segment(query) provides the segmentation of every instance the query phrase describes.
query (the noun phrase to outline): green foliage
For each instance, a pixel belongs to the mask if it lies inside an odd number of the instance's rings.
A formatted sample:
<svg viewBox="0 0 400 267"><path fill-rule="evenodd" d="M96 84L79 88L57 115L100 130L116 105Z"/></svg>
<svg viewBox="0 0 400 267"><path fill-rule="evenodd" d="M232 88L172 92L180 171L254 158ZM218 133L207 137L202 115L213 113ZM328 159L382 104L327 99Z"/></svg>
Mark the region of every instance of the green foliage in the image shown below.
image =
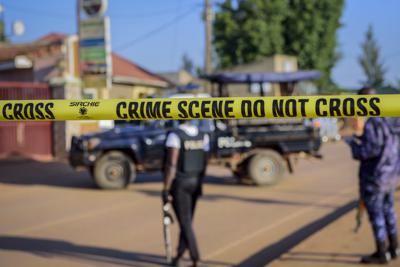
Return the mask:
<svg viewBox="0 0 400 267"><path fill-rule="evenodd" d="M216 15L214 26L214 44L219 60L219 67L224 68L238 64L251 62L261 57L268 56L278 53L283 53L284 41L282 33L283 29L283 21L286 16L286 12L287 8L286 1L278 0L272 0L266 1L264 0L238 1L238 7L234 8L231 0L226 0L220 6L220 10Z"/></svg>
<svg viewBox="0 0 400 267"><path fill-rule="evenodd" d="M385 83L385 70L382 62L380 58L380 49L374 36L373 30L371 25L370 25L365 35L365 39L361 46L362 50L362 54L359 58L359 63L363 70L366 77L366 79L363 83L363 85L371 86L377 88L383 87Z"/></svg>
<svg viewBox="0 0 400 267"><path fill-rule="evenodd" d="M216 15L213 30L214 38L213 36L214 47L219 59L219 63L218 63L220 67L226 67L234 65L238 63L238 57L239 53L238 48L238 42L240 37L239 30L239 26L234 18L236 12L235 11L230 0L227 0L220 5L220 11Z"/></svg>
<svg viewBox="0 0 400 267"><path fill-rule="evenodd" d="M224 68L238 64L250 62L262 57L282 53L297 56L300 69L317 69L323 72L323 77L319 83L323 88L334 89L333 83L330 76L330 71L341 56L336 50L337 45L336 32L340 25L340 19L342 12L344 0L238 0L234 8L232 0L225 0L220 6L214 22L214 41L215 49L219 59L219 67Z"/></svg>
<svg viewBox="0 0 400 267"><path fill-rule="evenodd" d="M285 53L292 55L297 55L300 69L317 69L323 72L323 76L318 83L320 87L326 89L330 90L334 89L333 83L331 79L330 72L340 58L340 54L336 51L337 43L336 32L340 25L340 19L343 7L343 0L289 0L289 14L285 22Z"/></svg>
<svg viewBox="0 0 400 267"><path fill-rule="evenodd" d="M5 42L7 41L5 35L5 30L4 21L0 20L0 44L1 42Z"/></svg>

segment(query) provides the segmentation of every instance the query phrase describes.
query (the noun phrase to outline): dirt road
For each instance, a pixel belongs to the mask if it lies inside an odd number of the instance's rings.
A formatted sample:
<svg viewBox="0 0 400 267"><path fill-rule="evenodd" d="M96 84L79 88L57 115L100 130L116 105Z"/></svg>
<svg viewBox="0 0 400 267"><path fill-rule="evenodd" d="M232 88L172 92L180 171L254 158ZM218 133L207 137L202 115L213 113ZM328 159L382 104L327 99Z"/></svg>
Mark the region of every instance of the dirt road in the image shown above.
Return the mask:
<svg viewBox="0 0 400 267"><path fill-rule="evenodd" d="M162 240L160 192L161 187L159 175L142 176L125 191L103 191L94 189L87 172L75 172L65 164L15 160L0 162L0 266L156 266L164 262L164 250ZM209 167L205 195L200 202L195 218L195 227L203 259L211 266L262 266L269 263L310 235L352 208L356 197L356 183L357 163L351 160L348 148L342 143L324 145L322 150L323 160L303 159L298 162L295 175L290 175L274 187L257 187L237 185L226 169L213 166ZM173 235L177 236L177 229L175 225Z"/></svg>

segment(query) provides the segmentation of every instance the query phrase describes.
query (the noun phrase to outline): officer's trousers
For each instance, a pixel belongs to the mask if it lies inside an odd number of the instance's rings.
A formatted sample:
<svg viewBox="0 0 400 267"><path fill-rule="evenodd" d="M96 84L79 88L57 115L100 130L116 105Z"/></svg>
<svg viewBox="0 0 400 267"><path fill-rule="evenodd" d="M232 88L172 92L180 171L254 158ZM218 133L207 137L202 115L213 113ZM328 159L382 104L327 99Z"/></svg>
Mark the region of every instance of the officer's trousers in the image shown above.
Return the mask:
<svg viewBox="0 0 400 267"><path fill-rule="evenodd" d="M192 225L192 221L197 200L199 195L198 190L200 181L196 176L191 178L176 178L173 183L171 190L171 193L173 198L173 202L172 202L175 213L180 226L180 232L179 243L177 252L177 256L180 257L183 255L186 249L189 249L190 255L193 261L199 261L199 254L198 250L197 243Z"/></svg>
<svg viewBox="0 0 400 267"><path fill-rule="evenodd" d="M363 190L362 195L369 217L373 231L376 242L385 242L388 236L393 236L397 235L396 215L394 205L394 191L382 192L378 190Z"/></svg>

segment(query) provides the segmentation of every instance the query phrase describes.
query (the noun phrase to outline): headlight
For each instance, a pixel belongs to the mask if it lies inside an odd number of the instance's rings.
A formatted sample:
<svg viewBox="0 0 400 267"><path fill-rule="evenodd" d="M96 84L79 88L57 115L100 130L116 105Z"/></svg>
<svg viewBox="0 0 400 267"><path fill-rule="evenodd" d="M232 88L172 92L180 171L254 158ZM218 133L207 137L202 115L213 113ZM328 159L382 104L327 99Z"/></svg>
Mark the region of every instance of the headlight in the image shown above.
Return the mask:
<svg viewBox="0 0 400 267"><path fill-rule="evenodd" d="M86 146L87 144L87 149L89 150L93 150L94 148L98 146L98 144L102 141L98 138L92 138L88 140Z"/></svg>

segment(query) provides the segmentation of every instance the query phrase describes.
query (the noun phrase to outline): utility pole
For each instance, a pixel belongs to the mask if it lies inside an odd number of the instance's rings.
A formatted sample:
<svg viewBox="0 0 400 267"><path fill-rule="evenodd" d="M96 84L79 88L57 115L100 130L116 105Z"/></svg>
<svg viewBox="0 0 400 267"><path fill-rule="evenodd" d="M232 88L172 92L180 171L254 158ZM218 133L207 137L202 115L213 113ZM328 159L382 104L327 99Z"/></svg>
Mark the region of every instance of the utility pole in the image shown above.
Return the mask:
<svg viewBox="0 0 400 267"><path fill-rule="evenodd" d="M213 21L212 5L211 0L205 0L204 18L205 24L205 31L206 35L205 42L206 40L205 47L205 53L204 72L209 75L212 71L212 19Z"/></svg>
<svg viewBox="0 0 400 267"><path fill-rule="evenodd" d="M80 29L81 11L81 2L80 0L76 0L76 21L77 27L76 31L77 37L77 44L76 48L77 50L76 52L78 56L78 61L76 65L77 69L77 73L79 74L79 78L83 78L81 77L80 60Z"/></svg>
<svg viewBox="0 0 400 267"><path fill-rule="evenodd" d="M0 44L9 43L9 39L10 37L23 35L25 31L25 27L24 23L20 20L17 20L13 22L11 31L8 35L6 31L5 18L5 11L4 7L0 2Z"/></svg>
<svg viewBox="0 0 400 267"><path fill-rule="evenodd" d="M6 41L5 32L5 24L4 11L4 7L0 2L0 43L1 43Z"/></svg>

